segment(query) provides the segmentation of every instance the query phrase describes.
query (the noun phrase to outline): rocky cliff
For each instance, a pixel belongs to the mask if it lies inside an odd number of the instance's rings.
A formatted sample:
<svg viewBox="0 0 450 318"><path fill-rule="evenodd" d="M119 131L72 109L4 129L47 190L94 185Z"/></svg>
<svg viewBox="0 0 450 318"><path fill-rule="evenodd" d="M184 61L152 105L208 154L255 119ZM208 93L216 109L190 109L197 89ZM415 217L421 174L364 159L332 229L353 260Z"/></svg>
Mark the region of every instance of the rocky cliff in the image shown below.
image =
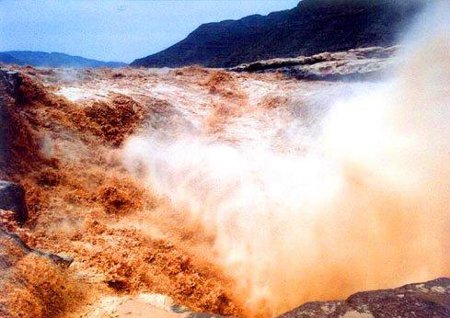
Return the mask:
<svg viewBox="0 0 450 318"><path fill-rule="evenodd" d="M301 56L294 58L280 58L258 61L250 63L245 63L229 69L231 71L253 73L280 73L288 77L307 80L320 80L327 81L350 80L376 80L388 74L390 70L394 69L398 60L394 56L400 48L399 46L387 47L389 48L375 47L364 48L332 53L328 52L319 53L312 56Z"/></svg>
<svg viewBox="0 0 450 318"><path fill-rule="evenodd" d="M203 24L182 41L163 51L134 61L131 66L158 67L176 67L194 64L198 64L209 67L229 67L248 62L279 57L293 57L301 55L311 55L326 51L340 51L356 48L374 46L389 46L395 44L401 32L421 10L424 2L419 0L404 1L394 0L367 1L363 0L354 1L348 0L303 0L293 9L272 13L266 16L254 15L237 20L228 20L220 22Z"/></svg>
<svg viewBox="0 0 450 318"><path fill-rule="evenodd" d="M351 318L398 317L450 317L450 279L446 278L441 278L435 280L422 283L410 284L394 289L360 292L349 297L344 301L312 302L303 305L277 318L282 318L335 317Z"/></svg>

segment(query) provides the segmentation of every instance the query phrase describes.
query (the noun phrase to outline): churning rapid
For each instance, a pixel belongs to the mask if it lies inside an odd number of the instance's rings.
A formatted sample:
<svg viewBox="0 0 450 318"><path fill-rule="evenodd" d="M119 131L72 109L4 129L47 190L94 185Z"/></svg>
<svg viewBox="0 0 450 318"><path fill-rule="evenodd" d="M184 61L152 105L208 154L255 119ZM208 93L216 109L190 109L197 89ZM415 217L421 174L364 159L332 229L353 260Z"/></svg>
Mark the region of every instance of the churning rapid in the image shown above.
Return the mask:
<svg viewBox="0 0 450 318"><path fill-rule="evenodd" d="M404 37L401 48L367 48L303 58L302 70L323 70L328 80L301 80L276 72L238 72L192 66L174 69L71 69L16 67L18 73L0 70L2 113L2 148L11 150L0 154L0 177L23 185L28 210L17 223L18 212L0 211L0 317L136 317L152 315L152 309L165 317L181 317L182 304L189 312L218 314L235 317L272 317L309 301L343 299L357 291L393 287L450 275L450 138L450 2L435 1L439 6L429 9ZM417 290L427 297L415 298L408 293L393 296L404 312L431 302L429 295L442 300L447 287L420 284ZM390 65L389 73L375 81L344 81L341 72L369 71ZM363 304L356 309L350 306L329 314L335 316L361 309L361 315L379 315Z"/></svg>
<svg viewBox="0 0 450 318"><path fill-rule="evenodd" d="M123 159L127 168L182 215L188 215L187 222L210 237L212 248L197 252L211 259L233 280L233 293L250 315L273 316L308 300L341 298L358 290L388 287L450 274L450 238L448 234L450 197L450 38L448 23L442 13L450 13L448 5L442 3L439 16L428 14L422 19L432 21L414 29L406 38L407 43L399 57L400 65L390 78L381 83L355 84L351 96L333 96L333 100L319 98L312 104L296 110L280 107L261 108L252 104L252 97L248 97L248 105L214 105L209 108L199 105L179 106L171 124L163 126L157 133L153 127L129 139L123 150ZM240 94L231 87L231 94Z"/></svg>

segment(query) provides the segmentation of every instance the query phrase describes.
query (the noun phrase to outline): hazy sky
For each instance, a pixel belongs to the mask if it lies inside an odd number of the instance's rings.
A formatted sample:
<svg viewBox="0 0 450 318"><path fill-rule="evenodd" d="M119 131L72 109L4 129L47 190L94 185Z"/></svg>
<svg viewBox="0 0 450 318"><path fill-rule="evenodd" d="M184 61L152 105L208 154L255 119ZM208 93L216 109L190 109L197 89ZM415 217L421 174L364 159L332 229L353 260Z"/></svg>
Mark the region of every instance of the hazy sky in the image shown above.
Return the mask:
<svg viewBox="0 0 450 318"><path fill-rule="evenodd" d="M52 1L0 0L0 51L13 50L35 50L59 52L104 60L114 60L128 62L162 50L181 40L202 23L219 21L227 19L236 19L252 14L263 14L295 7L300 0L193 0L121 1L117 0L103 1Z"/></svg>

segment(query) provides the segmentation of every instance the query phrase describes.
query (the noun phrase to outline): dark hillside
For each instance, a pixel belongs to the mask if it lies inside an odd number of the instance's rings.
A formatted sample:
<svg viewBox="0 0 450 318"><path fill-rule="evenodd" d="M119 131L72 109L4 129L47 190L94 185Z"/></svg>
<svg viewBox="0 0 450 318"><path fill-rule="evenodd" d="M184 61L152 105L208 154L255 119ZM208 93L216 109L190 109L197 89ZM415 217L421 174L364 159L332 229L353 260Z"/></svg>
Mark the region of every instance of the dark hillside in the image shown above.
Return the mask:
<svg viewBox="0 0 450 318"><path fill-rule="evenodd" d="M194 64L198 64L209 67L231 67L242 63L278 57L293 57L301 55L311 55L326 51L341 51L353 48L376 46L389 46L395 44L399 34L412 20L422 8L424 2L419 0L404 1L396 0L360 1L342 0L303 0L294 9L272 13L266 16L254 15L237 20L230 20L214 23L203 24L182 41L163 51L134 61L131 66L158 67L176 67Z"/></svg>

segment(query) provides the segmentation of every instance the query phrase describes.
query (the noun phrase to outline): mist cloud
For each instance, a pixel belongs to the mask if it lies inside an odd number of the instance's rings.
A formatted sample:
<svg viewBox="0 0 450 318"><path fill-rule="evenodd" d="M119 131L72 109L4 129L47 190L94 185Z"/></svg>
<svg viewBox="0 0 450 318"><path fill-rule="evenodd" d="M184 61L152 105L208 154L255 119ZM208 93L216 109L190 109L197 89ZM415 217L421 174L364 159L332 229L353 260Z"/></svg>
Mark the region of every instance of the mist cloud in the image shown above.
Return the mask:
<svg viewBox="0 0 450 318"><path fill-rule="evenodd" d="M271 130L270 124L257 116L239 127L239 122L229 126L228 135L251 137L233 143L220 141L216 136L182 135L169 139L146 135L131 137L124 149L124 162L130 171L144 179L149 188L162 197L167 198L175 209L188 213L193 222L200 222L206 232L214 237L213 247L217 263L227 275L234 279L234 295L248 310L249 315L272 316L310 300L342 298L358 290L388 287L450 274L450 239L448 235L450 196L450 127L450 90L450 34L446 32L448 19L437 19L435 8L422 17L420 32L405 37L405 48L401 54L402 64L394 77L382 83L362 85L360 91L350 98L335 101L334 105L320 120L320 134L310 134L300 118L280 116L287 127L302 127L291 133L278 136L261 133L261 128Z"/></svg>

